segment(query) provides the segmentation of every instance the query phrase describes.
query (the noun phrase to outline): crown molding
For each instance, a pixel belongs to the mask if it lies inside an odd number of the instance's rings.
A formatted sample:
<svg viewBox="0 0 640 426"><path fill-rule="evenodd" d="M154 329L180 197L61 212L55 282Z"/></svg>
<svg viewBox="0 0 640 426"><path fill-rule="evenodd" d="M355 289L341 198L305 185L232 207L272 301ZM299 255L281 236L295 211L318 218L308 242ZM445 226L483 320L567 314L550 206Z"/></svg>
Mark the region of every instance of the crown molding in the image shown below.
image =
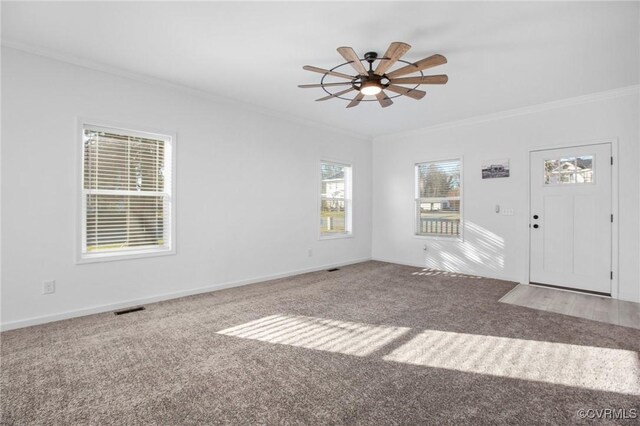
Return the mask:
<svg viewBox="0 0 640 426"><path fill-rule="evenodd" d="M57 61L133 80L147 84L175 90L215 102L222 103L273 118L323 130L366 141L372 141L372 136L363 134L339 127L333 126L320 122L292 115L254 104L219 95L211 92L172 82L140 73L133 72L76 56L6 39L2 39L2 47L11 49Z"/></svg>
<svg viewBox="0 0 640 426"><path fill-rule="evenodd" d="M498 112L489 114L476 116L458 120L446 122L416 129L374 136L373 140L382 140L402 138L419 135L439 130L448 129L472 125L541 112L577 105L622 97L640 93L640 85L632 85L619 88L568 98Z"/></svg>
<svg viewBox="0 0 640 426"><path fill-rule="evenodd" d="M640 93L640 84L568 98L482 115L437 124L416 129L412 129L400 132L394 132L377 135L369 135L311 120L224 96L139 73L129 71L72 55L58 52L15 41L3 39L1 43L2 47L8 48L97 71L136 81L179 91L215 102L222 103L262 115L305 126L312 127L365 141L381 140L403 138L445 129L450 129L493 121L566 107L631 95Z"/></svg>

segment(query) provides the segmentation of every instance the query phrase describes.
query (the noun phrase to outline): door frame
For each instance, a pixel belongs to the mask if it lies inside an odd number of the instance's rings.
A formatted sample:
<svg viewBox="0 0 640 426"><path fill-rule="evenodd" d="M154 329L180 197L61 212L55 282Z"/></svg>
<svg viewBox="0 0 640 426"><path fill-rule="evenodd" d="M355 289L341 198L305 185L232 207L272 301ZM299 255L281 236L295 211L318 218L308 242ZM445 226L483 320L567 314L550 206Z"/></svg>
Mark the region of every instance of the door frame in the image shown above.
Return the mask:
<svg viewBox="0 0 640 426"><path fill-rule="evenodd" d="M611 269L613 273L613 277L611 281L611 298L617 299L619 292L619 211L618 207L619 203L619 174L618 137L610 137L612 138L586 140L580 141L571 141L559 142L553 145L546 145L530 147L527 154L527 209L528 213L523 224L525 230L527 230L526 261L527 266L526 271L526 275L523 279L522 284L529 285L530 281L531 263L531 234L530 230L531 206L531 154L534 152L557 149L582 147L586 146L607 144L611 144L611 155L613 158L613 164L611 167L611 209L613 216L613 221L611 231Z"/></svg>

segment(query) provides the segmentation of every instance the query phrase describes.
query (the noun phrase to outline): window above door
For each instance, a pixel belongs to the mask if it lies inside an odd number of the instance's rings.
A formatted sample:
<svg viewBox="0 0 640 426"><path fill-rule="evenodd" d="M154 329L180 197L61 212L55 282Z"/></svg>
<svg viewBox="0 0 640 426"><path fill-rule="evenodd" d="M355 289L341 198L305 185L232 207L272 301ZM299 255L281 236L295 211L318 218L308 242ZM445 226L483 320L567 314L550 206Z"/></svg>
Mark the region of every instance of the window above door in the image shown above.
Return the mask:
<svg viewBox="0 0 640 426"><path fill-rule="evenodd" d="M545 185L561 185L574 184L593 183L595 178L594 173L594 169L595 155L586 155L577 157L562 157L544 160L544 181Z"/></svg>

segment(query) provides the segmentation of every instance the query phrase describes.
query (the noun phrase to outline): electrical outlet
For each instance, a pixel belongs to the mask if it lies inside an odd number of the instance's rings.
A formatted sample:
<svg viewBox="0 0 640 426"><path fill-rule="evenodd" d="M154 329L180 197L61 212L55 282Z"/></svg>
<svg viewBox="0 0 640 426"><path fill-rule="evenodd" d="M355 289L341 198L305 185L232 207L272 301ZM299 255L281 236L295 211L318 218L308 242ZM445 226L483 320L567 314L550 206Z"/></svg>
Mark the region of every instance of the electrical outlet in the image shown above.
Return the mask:
<svg viewBox="0 0 640 426"><path fill-rule="evenodd" d="M51 294L55 293L55 280L51 280L47 281L43 281L43 294Z"/></svg>
<svg viewBox="0 0 640 426"><path fill-rule="evenodd" d="M308 257L312 257L313 256L313 252L312 249L308 249Z"/></svg>

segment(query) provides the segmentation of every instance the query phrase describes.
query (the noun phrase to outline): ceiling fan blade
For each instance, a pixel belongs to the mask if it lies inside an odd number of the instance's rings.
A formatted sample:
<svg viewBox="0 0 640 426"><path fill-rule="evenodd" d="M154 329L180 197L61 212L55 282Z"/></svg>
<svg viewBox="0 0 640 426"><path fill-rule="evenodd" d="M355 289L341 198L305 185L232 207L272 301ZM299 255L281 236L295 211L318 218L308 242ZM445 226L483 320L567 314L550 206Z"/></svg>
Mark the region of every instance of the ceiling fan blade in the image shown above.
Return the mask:
<svg viewBox="0 0 640 426"><path fill-rule="evenodd" d="M306 65L302 68L305 70L319 73L324 74L326 74L338 77L349 79L351 80L355 78L352 76L338 72L328 70L312 66Z"/></svg>
<svg viewBox="0 0 640 426"><path fill-rule="evenodd" d="M409 65L407 65L392 72L386 75L390 79L404 75L414 72L420 71L440 65L447 63L447 59L443 56L439 54L436 54Z"/></svg>
<svg viewBox="0 0 640 426"><path fill-rule="evenodd" d="M352 91L354 90L356 90L352 87L345 90L338 92L335 93L328 96L326 96L322 98L316 99L316 101L322 101L326 100L343 95Z"/></svg>
<svg viewBox="0 0 640 426"><path fill-rule="evenodd" d="M340 82L336 83L332 83L316 84L312 84L298 85L299 88L310 88L323 87L340 86L347 85L351 85L351 82Z"/></svg>
<svg viewBox="0 0 640 426"><path fill-rule="evenodd" d="M387 95L384 91L381 91L381 92L375 95L378 101L383 108L385 108L393 104L393 102Z"/></svg>
<svg viewBox="0 0 640 426"><path fill-rule="evenodd" d="M347 106L346 108L349 108L357 106L361 102L364 97L365 96L361 93L357 93L359 94L355 97L353 99Z"/></svg>
<svg viewBox="0 0 640 426"><path fill-rule="evenodd" d="M399 42L392 42L383 56L385 57L381 59L376 68L374 72L377 75L381 76L403 56L411 47L410 45L405 43Z"/></svg>
<svg viewBox="0 0 640 426"><path fill-rule="evenodd" d="M432 76L415 77L401 78L395 78L390 80L390 84L446 84L448 80L448 75L434 75Z"/></svg>
<svg viewBox="0 0 640 426"><path fill-rule="evenodd" d="M422 99L426 94L426 92L421 90L415 89L410 89L400 86L393 85L389 85L385 89L396 93L401 94L416 100Z"/></svg>
<svg viewBox="0 0 640 426"><path fill-rule="evenodd" d="M366 69L361 62L354 50L350 47L339 47L337 50L344 59L349 62L352 67L358 72L358 74L366 76L368 73Z"/></svg>

